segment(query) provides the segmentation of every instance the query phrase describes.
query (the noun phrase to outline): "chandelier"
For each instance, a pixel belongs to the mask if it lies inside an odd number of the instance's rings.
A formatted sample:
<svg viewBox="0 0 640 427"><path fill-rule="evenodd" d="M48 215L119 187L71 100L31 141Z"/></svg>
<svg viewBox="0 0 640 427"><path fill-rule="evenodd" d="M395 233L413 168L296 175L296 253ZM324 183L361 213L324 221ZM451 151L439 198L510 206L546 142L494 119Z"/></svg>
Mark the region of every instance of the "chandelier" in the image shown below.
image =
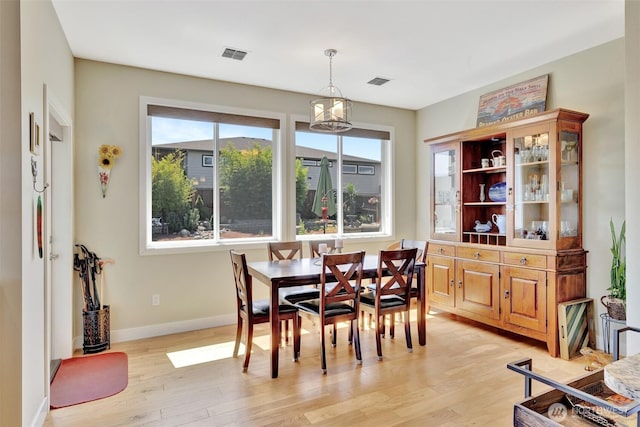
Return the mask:
<svg viewBox="0 0 640 427"><path fill-rule="evenodd" d="M311 101L310 106L310 129L314 131L332 133L344 132L351 129L353 124L349 121L351 114L351 101L345 98L337 87L333 85L332 78L332 59L337 54L337 50L333 49L328 49L323 53L329 57L329 83L328 87L324 89L326 96Z"/></svg>

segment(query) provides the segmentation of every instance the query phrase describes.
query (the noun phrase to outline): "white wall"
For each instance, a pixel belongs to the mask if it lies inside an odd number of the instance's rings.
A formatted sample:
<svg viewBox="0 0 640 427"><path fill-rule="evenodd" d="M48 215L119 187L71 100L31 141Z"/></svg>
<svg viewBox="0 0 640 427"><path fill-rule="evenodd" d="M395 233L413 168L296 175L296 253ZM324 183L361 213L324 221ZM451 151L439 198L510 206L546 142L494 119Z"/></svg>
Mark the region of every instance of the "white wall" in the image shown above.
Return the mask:
<svg viewBox="0 0 640 427"><path fill-rule="evenodd" d="M584 125L583 168L583 244L588 253L588 282L587 297L594 298L597 314L603 312L604 308L599 301L609 285L610 241L609 218L613 219L618 228L624 219L626 202L624 198L625 180L624 82L625 47L624 40L620 39L570 56L476 90L422 109L417 113L418 140L475 127L479 95L544 74L550 74L547 102L547 109L562 107L591 114ZM418 143L418 157L425 165L418 172L417 198L421 201L417 212L428 212L429 185L428 145ZM600 338L600 321L597 326ZM429 230L426 221L424 230Z"/></svg>
<svg viewBox="0 0 640 427"><path fill-rule="evenodd" d="M35 206L37 195L33 190L30 162L33 155L29 152L28 114L35 111L44 134L44 84L54 93L62 108L73 114L73 59L51 2L47 1L21 1L20 6L21 45L22 137L21 145L22 189L22 325L22 425L41 424L48 409L48 350L45 344L45 315L44 260L39 258L35 238ZM43 151L45 144L42 140L39 155L34 157L38 160L39 175L38 188L43 187ZM68 206L68 212L57 212L60 216L71 212L72 207Z"/></svg>
<svg viewBox="0 0 640 427"><path fill-rule="evenodd" d="M626 57L625 100L625 127L626 133L625 144L625 155L626 161L625 176L627 183L640 183L640 168L637 163L640 158L640 123L638 119L640 115L640 81L638 77L640 73L640 2L633 0L627 0L625 12L625 49ZM627 324L640 328L640 311L636 309L640 303L640 288L637 284L640 280L640 263L635 262L633 255L640 253L640 197L638 197L638 187L630 185L625 188L627 227L626 231L627 241L626 246L627 254L631 254L627 259ZM630 338L627 354L635 354L640 353L640 336L636 333L628 333Z"/></svg>
<svg viewBox="0 0 640 427"><path fill-rule="evenodd" d="M75 166L76 170L75 211L77 240L102 257L115 258L116 264L107 266L105 280L105 300L111 307L111 328L113 341L235 322L234 289L227 246L206 252L171 255L139 255L138 241L139 189L139 96L149 96L286 114L290 125L292 114L306 116L309 102L312 96L83 60L76 60L76 91ZM355 103L353 111L354 122L395 126L395 197L402 202L403 209L396 209L396 231L398 236L412 236L414 232L414 201L415 188L413 155L415 147L415 112L391 108ZM97 149L102 143L119 144L124 151L112 169L107 197L102 199L97 174ZM267 259L266 244L243 246L249 259ZM76 304L76 336L80 335L81 309ZM358 245L372 250L385 246L388 242ZM160 294L161 306L151 306L151 294ZM286 145L293 146L292 134L287 130L284 136ZM286 176L293 177L291 169L286 169Z"/></svg>
<svg viewBox="0 0 640 427"><path fill-rule="evenodd" d="M20 93L20 5L18 0L0 1L0 237L0 341L2 348L0 352L0 426L21 426L21 325L21 290L22 272L21 257L22 237L21 232L22 214L21 195L21 174L20 159L22 155Z"/></svg>

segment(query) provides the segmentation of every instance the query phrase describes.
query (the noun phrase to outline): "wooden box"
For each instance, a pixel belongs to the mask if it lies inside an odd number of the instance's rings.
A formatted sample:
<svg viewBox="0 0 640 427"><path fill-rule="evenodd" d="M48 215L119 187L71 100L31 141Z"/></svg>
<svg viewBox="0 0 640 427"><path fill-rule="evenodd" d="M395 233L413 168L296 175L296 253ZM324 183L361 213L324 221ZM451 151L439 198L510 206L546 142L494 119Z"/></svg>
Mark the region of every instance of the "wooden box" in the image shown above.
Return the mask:
<svg viewBox="0 0 640 427"><path fill-rule="evenodd" d="M588 346L595 349L595 340L593 320L593 300L589 298L582 298L558 304L558 316L560 355L562 359L568 360L576 356L580 356L580 349Z"/></svg>
<svg viewBox="0 0 640 427"><path fill-rule="evenodd" d="M583 427L590 427L597 425L581 417L572 407L564 392L556 389L526 399L514 405L514 427L558 427L562 426ZM600 370L585 375L570 382L566 385L582 390L591 388L604 380L604 371ZM635 426L637 422L637 413L625 418L605 408L597 408L595 412L608 418L617 420L616 426Z"/></svg>

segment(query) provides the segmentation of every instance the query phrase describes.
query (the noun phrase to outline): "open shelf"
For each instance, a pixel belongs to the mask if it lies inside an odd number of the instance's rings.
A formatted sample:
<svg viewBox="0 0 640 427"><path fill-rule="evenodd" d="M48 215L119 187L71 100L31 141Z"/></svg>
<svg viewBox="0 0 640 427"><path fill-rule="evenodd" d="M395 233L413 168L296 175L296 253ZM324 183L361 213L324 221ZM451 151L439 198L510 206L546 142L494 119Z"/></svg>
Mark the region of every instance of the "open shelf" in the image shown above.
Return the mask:
<svg viewBox="0 0 640 427"><path fill-rule="evenodd" d="M464 237L463 241L470 243L477 243L482 244L503 246L506 245L506 234L494 233L480 232L470 231L466 231L462 233Z"/></svg>

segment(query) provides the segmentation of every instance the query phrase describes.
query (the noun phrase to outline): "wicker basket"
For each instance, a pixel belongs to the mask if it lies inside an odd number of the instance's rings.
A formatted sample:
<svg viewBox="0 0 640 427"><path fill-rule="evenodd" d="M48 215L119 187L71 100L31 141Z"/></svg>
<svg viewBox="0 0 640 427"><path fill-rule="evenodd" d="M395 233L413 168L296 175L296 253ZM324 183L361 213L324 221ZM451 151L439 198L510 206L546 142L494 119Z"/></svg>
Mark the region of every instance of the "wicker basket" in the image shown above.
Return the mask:
<svg viewBox="0 0 640 427"><path fill-rule="evenodd" d="M601 302L607 309L608 314L612 319L626 321L626 308L625 303L623 300L606 295L601 298Z"/></svg>

